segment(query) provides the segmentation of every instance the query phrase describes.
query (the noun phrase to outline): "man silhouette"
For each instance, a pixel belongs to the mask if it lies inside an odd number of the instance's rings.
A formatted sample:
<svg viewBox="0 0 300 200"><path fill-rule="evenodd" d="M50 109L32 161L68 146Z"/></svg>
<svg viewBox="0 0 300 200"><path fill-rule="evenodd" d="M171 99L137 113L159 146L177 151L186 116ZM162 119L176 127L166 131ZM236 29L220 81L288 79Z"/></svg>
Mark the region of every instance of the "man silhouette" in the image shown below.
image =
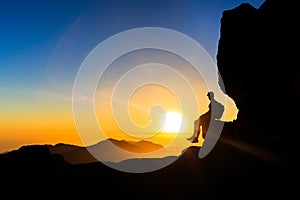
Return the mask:
<svg viewBox="0 0 300 200"><path fill-rule="evenodd" d="M194 121L194 135L187 139L192 141L192 143L196 143L200 142L198 140L200 133L200 127L202 127L202 137L205 138L208 130L209 125L211 120L220 120L222 116L224 111L224 107L221 103L217 102L214 98L214 93L210 91L207 95L210 101L210 103L208 107L209 109L207 112L201 115L200 115L198 119ZM212 107L214 110L214 112L212 112Z"/></svg>

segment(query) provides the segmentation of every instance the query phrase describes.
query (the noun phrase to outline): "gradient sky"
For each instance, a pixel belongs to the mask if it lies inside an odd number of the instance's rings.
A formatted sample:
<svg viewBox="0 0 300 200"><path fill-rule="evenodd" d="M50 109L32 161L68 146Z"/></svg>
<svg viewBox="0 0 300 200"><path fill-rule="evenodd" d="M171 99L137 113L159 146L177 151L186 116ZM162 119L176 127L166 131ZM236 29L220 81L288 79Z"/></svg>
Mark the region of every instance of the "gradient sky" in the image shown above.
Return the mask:
<svg viewBox="0 0 300 200"><path fill-rule="evenodd" d="M245 1L258 8L264 0L201 0L139 1L135 0L127 1L95 1L91 0L83 1L70 0L18 1L10 1L1 1L0 10L0 24L1 28L0 35L0 152L16 148L24 144L43 143L49 143L54 144L59 142L81 144L73 122L71 98L72 88L76 73L81 63L88 53L100 42L122 31L140 27L160 27L169 28L184 33L200 43L214 60L216 56L222 11L234 8Z"/></svg>

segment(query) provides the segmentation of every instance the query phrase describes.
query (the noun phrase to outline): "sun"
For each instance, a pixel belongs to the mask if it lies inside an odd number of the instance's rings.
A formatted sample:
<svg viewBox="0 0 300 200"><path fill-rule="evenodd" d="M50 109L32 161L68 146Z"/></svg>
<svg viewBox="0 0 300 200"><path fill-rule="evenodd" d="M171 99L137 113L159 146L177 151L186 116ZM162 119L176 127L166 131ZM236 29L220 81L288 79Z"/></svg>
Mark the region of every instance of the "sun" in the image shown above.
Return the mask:
<svg viewBox="0 0 300 200"><path fill-rule="evenodd" d="M163 132L170 133L178 133L181 125L182 119L182 115L177 112L173 111L175 112L170 112L166 113L165 118L163 129Z"/></svg>

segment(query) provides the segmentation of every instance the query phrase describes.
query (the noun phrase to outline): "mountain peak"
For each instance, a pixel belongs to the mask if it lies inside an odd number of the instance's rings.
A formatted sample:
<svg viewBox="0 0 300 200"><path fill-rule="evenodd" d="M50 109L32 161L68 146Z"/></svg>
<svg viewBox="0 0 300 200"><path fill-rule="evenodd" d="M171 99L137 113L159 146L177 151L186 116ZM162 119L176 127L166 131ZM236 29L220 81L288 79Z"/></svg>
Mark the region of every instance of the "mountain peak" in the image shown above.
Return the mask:
<svg viewBox="0 0 300 200"><path fill-rule="evenodd" d="M159 149L163 148L163 146L158 144L156 144L150 141L144 140L134 141L122 140L110 139L107 139L115 145L124 150L135 153L147 153L159 150Z"/></svg>

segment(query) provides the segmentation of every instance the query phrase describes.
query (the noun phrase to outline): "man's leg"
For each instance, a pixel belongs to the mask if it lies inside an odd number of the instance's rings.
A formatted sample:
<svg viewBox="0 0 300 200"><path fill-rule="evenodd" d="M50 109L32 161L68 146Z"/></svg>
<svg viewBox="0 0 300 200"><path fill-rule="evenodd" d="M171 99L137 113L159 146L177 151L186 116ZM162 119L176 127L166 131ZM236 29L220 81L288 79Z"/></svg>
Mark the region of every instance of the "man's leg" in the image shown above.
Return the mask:
<svg viewBox="0 0 300 200"><path fill-rule="evenodd" d="M201 116L200 116L197 121L197 123L195 123L194 128L194 135L195 135L193 139L192 143L198 143L198 141L199 143L198 138L200 134L200 129L201 123L200 125L201 121Z"/></svg>
<svg viewBox="0 0 300 200"><path fill-rule="evenodd" d="M193 141L191 142L196 143L198 142L198 140L200 133L200 126L202 129L202 137L204 140L209 126L211 117L210 112L208 112L204 114L199 117L199 122L197 132L197 134Z"/></svg>
<svg viewBox="0 0 300 200"><path fill-rule="evenodd" d="M199 128L199 117L198 119L194 121L194 131L193 135L189 138L186 139L192 141L193 141L195 137L196 138L197 137Z"/></svg>
<svg viewBox="0 0 300 200"><path fill-rule="evenodd" d="M198 140L200 133L200 128L199 128L196 133L196 135L193 140L192 143L197 143L200 141Z"/></svg>
<svg viewBox="0 0 300 200"><path fill-rule="evenodd" d="M205 139L210 123L211 117L211 113L209 112L205 113L207 114L202 115L201 119L202 131L202 138Z"/></svg>

